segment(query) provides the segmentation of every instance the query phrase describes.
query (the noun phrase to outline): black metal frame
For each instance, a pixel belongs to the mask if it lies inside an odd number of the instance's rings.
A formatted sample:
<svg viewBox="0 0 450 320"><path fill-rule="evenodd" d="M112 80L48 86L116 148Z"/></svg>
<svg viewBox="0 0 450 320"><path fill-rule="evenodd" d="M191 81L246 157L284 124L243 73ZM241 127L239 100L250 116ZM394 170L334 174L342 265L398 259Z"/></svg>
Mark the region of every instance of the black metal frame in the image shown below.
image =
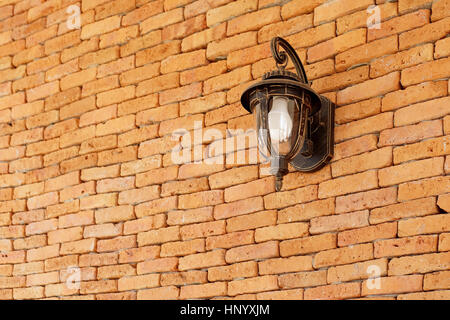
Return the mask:
<svg viewBox="0 0 450 320"><path fill-rule="evenodd" d="M335 104L325 97L319 95L310 87L305 70L296 52L287 41L279 37L274 37L271 42L271 50L278 69L264 74L262 81L251 86L242 94L241 103L246 110L253 113L255 104L260 103L263 121L267 121L268 108L270 99L274 96L287 96L295 99L300 107L300 125L296 142L289 154L285 156L271 156L271 173L277 177L276 190L281 190L283 176L288 172L287 166L288 162L297 170L303 172L310 172L318 170L328 163L333 156L334 150L334 124ZM267 148L271 149L270 135L264 136L258 135L258 141L261 148L261 143L265 143ZM289 57L292 61L296 70L296 74L285 70ZM279 51L280 46L285 51Z"/></svg>

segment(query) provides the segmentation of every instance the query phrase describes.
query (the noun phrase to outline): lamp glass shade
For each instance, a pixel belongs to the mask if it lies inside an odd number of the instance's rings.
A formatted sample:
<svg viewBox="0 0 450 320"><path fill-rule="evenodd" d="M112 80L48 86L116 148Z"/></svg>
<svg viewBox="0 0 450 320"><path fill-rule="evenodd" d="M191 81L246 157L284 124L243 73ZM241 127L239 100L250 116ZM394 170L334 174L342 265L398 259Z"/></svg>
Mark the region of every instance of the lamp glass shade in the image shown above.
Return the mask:
<svg viewBox="0 0 450 320"><path fill-rule="evenodd" d="M304 140L304 136L299 136L300 123L307 119L301 119L301 111L302 104L300 100L288 95L273 95L257 100L252 107L258 130L258 143L261 154L267 159L273 157L291 157L296 154L303 144Z"/></svg>

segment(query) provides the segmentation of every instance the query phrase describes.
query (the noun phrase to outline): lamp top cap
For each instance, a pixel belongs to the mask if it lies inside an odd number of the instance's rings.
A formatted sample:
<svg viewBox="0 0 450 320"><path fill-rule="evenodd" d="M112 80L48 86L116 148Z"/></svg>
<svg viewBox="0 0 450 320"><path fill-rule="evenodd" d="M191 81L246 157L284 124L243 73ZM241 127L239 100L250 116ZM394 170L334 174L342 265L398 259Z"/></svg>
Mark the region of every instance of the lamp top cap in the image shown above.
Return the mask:
<svg viewBox="0 0 450 320"><path fill-rule="evenodd" d="M296 74L292 72L288 71L284 69L277 69L279 70L275 70L265 73L262 77L263 80L275 79L280 79L280 78L297 81L301 81L300 77Z"/></svg>

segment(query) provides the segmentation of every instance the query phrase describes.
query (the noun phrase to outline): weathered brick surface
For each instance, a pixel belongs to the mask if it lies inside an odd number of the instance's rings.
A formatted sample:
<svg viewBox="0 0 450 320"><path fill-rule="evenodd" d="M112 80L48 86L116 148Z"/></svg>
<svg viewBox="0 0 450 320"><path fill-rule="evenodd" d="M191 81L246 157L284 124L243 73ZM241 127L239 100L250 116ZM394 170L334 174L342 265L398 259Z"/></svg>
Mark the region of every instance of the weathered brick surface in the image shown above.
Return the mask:
<svg viewBox="0 0 450 320"><path fill-rule="evenodd" d="M410 0L309 0L182 0L6 1L0 5L0 254L0 299L449 299L449 224L450 122L450 81L449 0ZM330 164L316 172L306 173L289 168L281 192L275 192L274 182L261 158L244 164L231 162L235 157L257 151L254 141L243 147L235 144L234 130L254 128L255 119L240 106L241 92L275 67L268 42L276 36L285 37L297 51L314 89L337 103L334 154ZM68 5L78 5L82 12L80 29L70 31L66 23ZM69 290L64 284L71 266L81 267L81 288ZM372 290L370 268L379 267L381 288ZM379 27L367 26L374 12L367 8L377 4L381 19ZM176 140L171 133L182 128L190 134Z"/></svg>

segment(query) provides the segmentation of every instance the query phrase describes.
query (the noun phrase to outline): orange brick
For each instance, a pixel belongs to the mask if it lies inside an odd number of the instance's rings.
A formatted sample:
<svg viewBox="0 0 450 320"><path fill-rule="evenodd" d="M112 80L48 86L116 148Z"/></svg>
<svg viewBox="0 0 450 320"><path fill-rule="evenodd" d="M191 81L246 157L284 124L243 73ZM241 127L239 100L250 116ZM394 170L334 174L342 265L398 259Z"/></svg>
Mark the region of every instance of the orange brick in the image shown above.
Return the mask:
<svg viewBox="0 0 450 320"><path fill-rule="evenodd" d="M180 256L184 256L201 252L205 252L205 244L203 239L195 239L195 240L175 242L166 243L161 246L161 254L160 252L161 257Z"/></svg>
<svg viewBox="0 0 450 320"><path fill-rule="evenodd" d="M236 35L222 40L218 39L218 41L210 42L207 46L206 57L211 61L217 60L217 58L223 57L227 56L230 52L256 45L257 43L257 33L252 31Z"/></svg>
<svg viewBox="0 0 450 320"><path fill-rule="evenodd" d="M159 190L160 192L159 186L149 186L151 187L147 187L138 189L134 189L126 191L121 192L119 195L118 203L121 204L133 204L151 200L153 200L159 197Z"/></svg>
<svg viewBox="0 0 450 320"><path fill-rule="evenodd" d="M341 196L336 198L336 213L348 212L353 211L367 209L389 205L395 203L397 198L397 191L395 187L390 187L392 188L387 188L352 194L345 196Z"/></svg>
<svg viewBox="0 0 450 320"><path fill-rule="evenodd" d="M400 221L398 228L399 236L403 237L408 236L420 234L441 233L449 230L449 220L446 214L441 215L431 215L426 217L422 217ZM422 237L418 237L419 239Z"/></svg>
<svg viewBox="0 0 450 320"><path fill-rule="evenodd" d="M372 169L383 168L392 165L392 148L384 148L360 155L355 156L340 160L335 162L331 165L333 177L335 177L347 174L351 174Z"/></svg>
<svg viewBox="0 0 450 320"><path fill-rule="evenodd" d="M431 198L422 199L405 202L404 203L391 205L383 208L379 208L372 210L370 217L370 223L378 223L395 220L403 217L420 216L435 213L437 213L437 209L435 199Z"/></svg>
<svg viewBox="0 0 450 320"><path fill-rule="evenodd" d="M343 0L339 0L333 2L329 4L327 3L317 6L317 2L314 12L314 24L316 25L320 24L324 22L333 20L338 17L346 15L353 12L361 9L365 9L370 6L374 2L371 0L362 0L350 2Z"/></svg>
<svg viewBox="0 0 450 320"><path fill-rule="evenodd" d="M379 182L380 186L386 186L390 185L399 184L403 182L425 178L443 174L444 157L440 157L438 158L434 158L418 161L407 163L382 169L378 172L379 178Z"/></svg>
<svg viewBox="0 0 450 320"><path fill-rule="evenodd" d="M190 209L223 203L223 191L219 190L207 191L186 195L180 195L179 200L178 209Z"/></svg>
<svg viewBox="0 0 450 320"><path fill-rule="evenodd" d="M97 243L97 252L117 251L118 250L131 248L136 247L136 236L132 235L130 236L123 236L108 240L99 240Z"/></svg>
<svg viewBox="0 0 450 320"><path fill-rule="evenodd" d="M31 249L27 251L27 260L28 262L37 261L43 260L51 258L56 257L59 255L59 244L48 246L43 246L35 249Z"/></svg>
<svg viewBox="0 0 450 320"><path fill-rule="evenodd" d="M439 207L447 212L449 212L450 198L449 194L444 194L446 195L441 195L438 197L438 201L437 204Z"/></svg>
<svg viewBox="0 0 450 320"><path fill-rule="evenodd" d="M400 49L405 49L421 43L435 41L445 37L450 30L448 26L450 21L450 18L446 18L441 20L407 32L402 33L399 38Z"/></svg>
<svg viewBox="0 0 450 320"><path fill-rule="evenodd" d="M279 278L279 282L280 288L284 289L304 287L308 287L320 285L323 285L327 283L327 273L324 269L320 271L308 272L304 272L282 275Z"/></svg>
<svg viewBox="0 0 450 320"><path fill-rule="evenodd" d="M86 83L95 79L96 78L97 70L96 68L91 68L89 69L88 69L71 74L62 78L60 83L61 85L61 90L66 90L73 87L80 86Z"/></svg>
<svg viewBox="0 0 450 320"><path fill-rule="evenodd" d="M118 290L120 291L129 290L133 290L146 288L150 288L159 286L160 279L160 275L158 274L148 274L150 275L136 276L132 277L120 278L118 282Z"/></svg>
<svg viewBox="0 0 450 320"><path fill-rule="evenodd" d="M188 272L171 273L161 274L161 286L179 285L183 285L203 283L207 282L207 271L186 271Z"/></svg>
<svg viewBox="0 0 450 320"><path fill-rule="evenodd" d="M425 102L402 108L396 111L394 115L394 122L395 126L399 126L412 124L424 120L429 120L442 117L448 114L447 106L450 99L446 98L437 99ZM424 109L428 110L425 112L422 110Z"/></svg>
<svg viewBox="0 0 450 320"><path fill-rule="evenodd" d="M194 52L184 53L179 55L171 56L163 60L161 64L161 73L166 74L164 73L169 73L177 71L181 71L187 69L200 66L206 64L206 51L204 50L192 51Z"/></svg>
<svg viewBox="0 0 450 320"><path fill-rule="evenodd" d="M136 274L135 268L128 264L121 264L123 265L107 266L99 267L97 270L97 279L101 279L110 278L114 279L121 278L128 276L132 276Z"/></svg>
<svg viewBox="0 0 450 320"><path fill-rule="evenodd" d="M174 227L169 227L156 230L146 231L148 232L139 233L137 237L137 241L140 246L151 244L156 244L168 242L177 240L181 240L180 235L179 226L172 226Z"/></svg>
<svg viewBox="0 0 450 320"><path fill-rule="evenodd" d="M449 286L449 272L447 271L443 271L425 275L424 280L423 286L424 290L426 290L447 289Z"/></svg>
<svg viewBox="0 0 450 320"><path fill-rule="evenodd" d="M135 207L135 212L137 217L142 217L155 214L169 211L177 208L177 200L176 196L172 197L169 197L161 199L158 199L141 204Z"/></svg>
<svg viewBox="0 0 450 320"><path fill-rule="evenodd" d="M400 72L394 72L385 76L375 79L366 81L366 82L350 87L338 92L337 99L338 104L347 104L353 102L370 98L374 96L381 95L393 91L400 89Z"/></svg>
<svg viewBox="0 0 450 320"><path fill-rule="evenodd" d="M181 46L183 52L185 52L203 48L206 48L207 44L213 41L217 41L223 39L226 34L226 22L216 26L193 34L183 39Z"/></svg>
<svg viewBox="0 0 450 320"><path fill-rule="evenodd" d="M251 13L243 15L228 22L227 29L227 36L229 36L240 33L253 30L257 30L264 26L280 21L280 7L273 7L264 9Z"/></svg>
<svg viewBox="0 0 450 320"><path fill-rule="evenodd" d="M45 41L45 54L48 55L55 52L61 51L66 48L74 46L80 43L81 42L80 37L80 31L76 30L77 31L70 32L55 38L50 39Z"/></svg>
<svg viewBox="0 0 450 320"><path fill-rule="evenodd" d="M111 150L105 151L99 153L98 164L100 166L102 166L121 162L125 162L135 160L137 159L137 146L127 146L129 147L124 147Z"/></svg>
<svg viewBox="0 0 450 320"><path fill-rule="evenodd" d="M207 12L211 7L207 0L198 0L186 5L185 8L184 12L185 18L189 18L193 16Z"/></svg>
<svg viewBox="0 0 450 320"><path fill-rule="evenodd" d="M91 209L105 207L110 207L115 205L117 201L117 195L113 193L108 193L110 194L103 194L88 196L80 199L80 208L83 209Z"/></svg>
<svg viewBox="0 0 450 320"><path fill-rule="evenodd" d="M120 103L118 107L118 115L120 116L138 112L145 109L153 108L147 112L154 112L155 108L158 104L158 95L156 94L146 96L135 99ZM142 113L138 113L137 117Z"/></svg>
<svg viewBox="0 0 450 320"><path fill-rule="evenodd" d="M344 282L353 280L357 280L366 279L374 275L372 273L368 268L379 267L379 276L383 276L387 275L388 259L378 259L359 263L347 265L332 267L328 269L327 278L328 283Z"/></svg>
<svg viewBox="0 0 450 320"><path fill-rule="evenodd" d="M246 261L257 259L264 259L278 257L279 253L278 242L276 241L270 241L264 243L248 245L243 246L227 250L225 257L226 262L230 264L231 263Z"/></svg>
<svg viewBox="0 0 450 320"><path fill-rule="evenodd" d="M130 11L135 8L135 1L130 1L118 0L120 1L110 2L96 6L95 9L96 14L95 17L96 20L100 20L109 16L110 16L124 12Z"/></svg>
<svg viewBox="0 0 450 320"><path fill-rule="evenodd" d="M123 72L120 76L120 84L125 85L139 83L140 81L155 77L155 76L159 75L160 65L160 63L155 63L153 64L145 65L145 66L127 71Z"/></svg>
<svg viewBox="0 0 450 320"><path fill-rule="evenodd" d="M170 103L177 102L197 97L201 94L203 86L201 83L196 83L181 87L175 89L171 89L160 93L159 97L159 101L160 105L164 105Z"/></svg>
<svg viewBox="0 0 450 320"><path fill-rule="evenodd" d="M151 16L153 16L162 12L163 12L163 1L154 1L156 2L150 4L146 4L126 14L122 19L122 25L125 26L132 25L145 19Z"/></svg>
<svg viewBox="0 0 450 320"><path fill-rule="evenodd" d="M358 30L351 31L345 34L332 39L317 45L309 49L308 50L308 62L315 62L327 58L331 57L339 53L347 50L351 48L356 47L365 43L366 41L366 33L365 29L356 29Z"/></svg>
<svg viewBox="0 0 450 320"><path fill-rule="evenodd" d="M93 281L81 282L80 292L81 294L94 293L110 292L118 290L117 289L117 280L102 280L98 281Z"/></svg>
<svg viewBox="0 0 450 320"><path fill-rule="evenodd" d="M294 190L275 193L264 196L264 203L266 209L271 209L287 207L299 203L308 202L317 199L318 190L318 186L310 186L306 187L300 188Z"/></svg>
<svg viewBox="0 0 450 320"><path fill-rule="evenodd" d="M347 247L322 251L316 254L314 260L314 268L318 268L326 266L335 265L340 265L363 261L373 259L374 254L373 251L373 244L362 244L358 245Z"/></svg>
<svg viewBox="0 0 450 320"><path fill-rule="evenodd" d="M278 223L284 223L289 222L310 220L310 219L318 216L329 215L334 213L335 207L335 202L333 197L329 199L316 201L304 204L300 204L295 206L280 210L278 213Z"/></svg>
<svg viewBox="0 0 450 320"><path fill-rule="evenodd" d="M86 53L94 51L98 49L98 44L99 40L98 37L94 37L89 40L83 41L76 46L75 46L71 48L64 49L61 53L61 62L64 63L77 57L81 56Z"/></svg>
<svg viewBox="0 0 450 320"><path fill-rule="evenodd" d="M106 136L97 138L93 138L82 142L80 147L79 154L85 154L91 152L97 151L101 151L107 149L116 148L117 146L117 137L114 135L108 135L110 136ZM82 171L82 176L83 174L86 178L87 176L87 172L91 172L91 170L85 170L87 171ZM106 170L107 173L110 170ZM94 170L95 172L95 169L91 169Z"/></svg>
<svg viewBox="0 0 450 320"><path fill-rule="evenodd" d="M147 231L152 229L156 229L161 227L166 226L166 219L164 215L154 215L156 216L151 216L139 219L135 219L130 221L126 221L124 225L124 233L125 235L130 234L134 234L143 231Z"/></svg>
<svg viewBox="0 0 450 320"><path fill-rule="evenodd" d="M98 266L116 264L118 263L117 254L118 253L106 253L102 254L91 254L81 255L79 261L79 265L80 267L93 266Z"/></svg>
<svg viewBox="0 0 450 320"><path fill-rule="evenodd" d="M366 10L359 11L336 19L338 35L344 33L352 29L360 27L367 26L368 20L373 13L373 11L369 12L366 8ZM380 10L380 14L381 22L394 17L397 16L397 4L386 2L383 4L377 6Z"/></svg>
<svg viewBox="0 0 450 320"><path fill-rule="evenodd" d="M447 16L448 16L448 12L449 4L448 0L441 0L434 3L433 2L432 9L432 13L431 20L434 21L439 20Z"/></svg>
<svg viewBox="0 0 450 320"><path fill-rule="evenodd" d="M136 96L141 96L157 92L164 90L178 87L179 83L179 73L170 73L172 74L163 75L139 83L136 89Z"/></svg>
<svg viewBox="0 0 450 320"><path fill-rule="evenodd" d="M369 190L378 187L378 181L377 176L375 171L367 171L367 172L344 177L335 179L329 181L323 182L319 185L319 198L324 198L337 195L341 195L354 192Z"/></svg>
<svg viewBox="0 0 450 320"><path fill-rule="evenodd" d="M218 248L231 248L236 246L250 244L254 243L254 231L245 231L241 232L230 233L226 234L217 236L209 237L206 240L206 246L207 250Z"/></svg>
<svg viewBox="0 0 450 320"><path fill-rule="evenodd" d="M25 48L25 40L17 40L19 41L10 42L6 44L0 46L0 52L2 56L14 55L24 50Z"/></svg>
<svg viewBox="0 0 450 320"><path fill-rule="evenodd" d="M241 231L243 230L254 229L271 225L275 225L277 216L275 211L262 211L257 213L241 216L231 218L227 220L227 232Z"/></svg>
<svg viewBox="0 0 450 320"><path fill-rule="evenodd" d="M448 251L444 253L434 253L415 256L408 256L390 259L392 260L389 263L389 275L402 275L416 273L425 273L434 271L447 270L449 265L448 261L449 255Z"/></svg>
<svg viewBox="0 0 450 320"><path fill-rule="evenodd" d="M442 194L448 191L448 177L447 176L441 177L432 178L411 182L404 183L399 186L399 190L398 199L401 201L408 200L425 197L429 196L434 195Z"/></svg>
<svg viewBox="0 0 450 320"><path fill-rule="evenodd" d="M312 88L319 93L331 91L337 89L345 88L353 84L360 83L364 81L369 79L369 67L363 66L348 71L331 75L314 81ZM339 108L336 110L337 122L339 123L343 121L340 120L342 112L351 107L347 105L346 109ZM361 113L365 113L369 111L357 110ZM358 115L353 114L353 118ZM363 105L363 102L359 103Z"/></svg>
<svg viewBox="0 0 450 320"><path fill-rule="evenodd" d="M294 17L286 21L263 25L258 32L258 42L263 43L269 40L275 36L287 36L304 30L313 27L313 14L303 15ZM267 47L267 44L263 44L263 45ZM301 4L297 5L301 7ZM284 10L282 9L282 15ZM284 17L285 20L287 19Z"/></svg>
<svg viewBox="0 0 450 320"><path fill-rule="evenodd" d="M393 128L393 115L392 111L387 113L383 113L364 119L356 121L339 126L335 128L335 141L340 142L348 139L375 132L378 132L383 130ZM364 147L372 149L371 144L375 142L376 144L376 140L371 136L367 136L360 139L355 139L347 145L347 144L342 146L348 149L340 152L342 153L343 151L352 152L356 152L352 149L356 149L360 153L364 152L364 149L360 150L354 145L358 142L363 142L360 140L366 140L367 145L359 146L360 149Z"/></svg>
<svg viewBox="0 0 450 320"><path fill-rule="evenodd" d="M436 42L435 49L434 58L437 59L448 56L450 55L450 41L446 38L443 39Z"/></svg>
<svg viewBox="0 0 450 320"><path fill-rule="evenodd" d="M179 261L178 269L181 271L193 269L199 269L216 266L225 265L225 250L218 249L220 250L216 250L204 253L198 253L182 257Z"/></svg>
<svg viewBox="0 0 450 320"><path fill-rule="evenodd" d="M377 59L371 62L371 77L373 78L381 76L391 72L403 69L422 63L433 60L433 46L430 44L422 46L403 51L393 55Z"/></svg>
<svg viewBox="0 0 450 320"><path fill-rule="evenodd" d="M61 165L61 173L65 173L90 167L94 167L97 163L97 154L91 154L89 155L85 155L61 162L60 167Z"/></svg>
<svg viewBox="0 0 450 320"><path fill-rule="evenodd" d="M333 284L334 285L321 286L314 288L306 289L304 293L304 300L314 300L323 299L327 300L334 299L343 299L359 297L361 293L361 288L360 283L356 283Z"/></svg>
<svg viewBox="0 0 450 320"><path fill-rule="evenodd" d="M108 18L83 26L81 32L80 36L82 40L88 39L96 35L104 34L110 32L119 28L121 20L121 16L113 16Z"/></svg>
<svg viewBox="0 0 450 320"><path fill-rule="evenodd" d="M449 251L448 248L450 248L450 238L449 233L443 233L445 234L441 234L439 238L439 246L438 244L439 251Z"/></svg>
<svg viewBox="0 0 450 320"><path fill-rule="evenodd" d="M414 12L397 17L387 21L383 22L380 29L373 28L368 30L368 40L370 41L388 36L394 34L398 33L402 33L411 29L417 28L424 25L428 23L430 19L430 10L419 10Z"/></svg>
<svg viewBox="0 0 450 320"><path fill-rule="evenodd" d="M432 121L421 122L417 124L413 125L405 126L398 128L389 129L385 130L380 133L379 142L379 146L394 145L399 145L412 143L431 138L439 136L442 134L442 122L439 120Z"/></svg>
<svg viewBox="0 0 450 320"><path fill-rule="evenodd" d="M98 67L98 71L97 76L98 78L102 78L108 76L121 73L123 72L134 68L135 64L134 56L124 58L115 60L106 64L103 64Z"/></svg>
<svg viewBox="0 0 450 320"><path fill-rule="evenodd" d="M424 82L430 80L445 78L448 74L447 70L449 70L447 66L450 62L450 58L441 59L424 63L420 65L408 68L402 71L401 82L404 87Z"/></svg>
<svg viewBox="0 0 450 320"><path fill-rule="evenodd" d="M137 300L161 300L159 299L173 300L178 298L180 289L174 286L166 286L168 287L163 287L150 289L140 290L137 293Z"/></svg>
<svg viewBox="0 0 450 320"><path fill-rule="evenodd" d="M366 210L362 211L344 214L314 218L311 220L310 233L313 234L322 233L332 231L339 231L361 227L368 226L368 220L369 212Z"/></svg>
<svg viewBox="0 0 450 320"><path fill-rule="evenodd" d="M138 25L134 25L126 28L125 27L115 31L100 36L100 41L99 46L100 48L104 48L118 44L122 44L126 43L130 40L137 37L139 32L139 28ZM122 21L122 26L123 24L123 19Z"/></svg>
<svg viewBox="0 0 450 320"><path fill-rule="evenodd" d="M437 240L438 240L436 236L419 236L415 237L378 241L374 243L374 253L375 257L386 257L413 254L426 253L436 251L437 247Z"/></svg>
<svg viewBox="0 0 450 320"><path fill-rule="evenodd" d="M152 47L162 42L162 33L160 30L156 30L138 38L132 39L128 42L125 45L121 46L121 57L129 56L134 53L142 49Z"/></svg>
<svg viewBox="0 0 450 320"><path fill-rule="evenodd" d="M161 28L165 26L179 22L183 20L183 8L177 8L172 10L152 16L148 18L141 23L140 28L141 34L148 33L150 31Z"/></svg>
<svg viewBox="0 0 450 320"><path fill-rule="evenodd" d="M127 249L119 253L119 262L122 263L129 263L138 262L150 259L154 259L159 257L160 250L160 246L147 246L149 247L144 247Z"/></svg>
<svg viewBox="0 0 450 320"><path fill-rule="evenodd" d="M138 263L137 266L137 274L141 274L159 272L177 271L178 262L178 258L174 257L170 257L172 258L163 258L150 260L143 262Z"/></svg>
<svg viewBox="0 0 450 320"><path fill-rule="evenodd" d="M61 254L79 254L92 252L95 250L96 240L97 239L86 239L82 240L63 243L60 250Z"/></svg>
<svg viewBox="0 0 450 320"><path fill-rule="evenodd" d="M302 237L308 234L308 225L303 223L291 223L289 224L285 224L274 226L265 227L256 229L255 234L255 242L261 242L271 240L283 240L293 238L297 238Z"/></svg>
<svg viewBox="0 0 450 320"><path fill-rule="evenodd" d="M152 63L162 60L169 56L174 55L180 52L180 47L181 41L176 40L170 42L155 46L149 49L143 50L136 53L136 66L141 66L145 64Z"/></svg>
<svg viewBox="0 0 450 320"><path fill-rule="evenodd" d="M349 67L357 65L364 62L367 62L375 58L386 55L396 53L398 50L398 43L397 36L392 36L387 38L374 41L346 51L337 55L336 58L336 71L343 71L348 69Z"/></svg>
<svg viewBox="0 0 450 320"><path fill-rule="evenodd" d="M118 206L116 207L108 208L96 210L95 215L95 220L97 224L114 222L113 223L134 219L133 206Z"/></svg>
<svg viewBox="0 0 450 320"><path fill-rule="evenodd" d="M248 277L252 277L257 276L257 267L258 269L257 262L252 261L246 262L234 264L227 266L213 267L208 269L208 281L232 280L236 278Z"/></svg>
<svg viewBox="0 0 450 320"><path fill-rule="evenodd" d="M422 290L423 280L423 275L413 275L409 276L387 277L380 278L380 288L370 288L367 284L368 279L362 283L362 295L381 294L388 294L409 292L413 292Z"/></svg>
<svg viewBox="0 0 450 320"><path fill-rule="evenodd" d="M394 162L395 164L411 160L423 159L424 158L440 156L447 154L446 147L448 145L448 141L447 137L442 137L440 138L436 138L423 141L413 144L399 147L394 149Z"/></svg>
<svg viewBox="0 0 450 320"><path fill-rule="evenodd" d="M253 11L257 9L257 0L247 1L241 0L234 2L230 3L224 6L222 6L212 9L207 12L207 22L208 28L218 23L225 21L234 16L238 16L248 12Z"/></svg>
<svg viewBox="0 0 450 320"><path fill-rule="evenodd" d="M237 294L252 293L257 292L274 290L278 289L278 282L276 276L266 275L268 276L263 276L242 280L238 280L232 281L228 283L228 294L232 296L239 295Z"/></svg>
<svg viewBox="0 0 450 320"><path fill-rule="evenodd" d="M165 41L175 39L183 39L192 34L196 32L201 31L206 28L206 20L204 15L198 15L200 16L193 17L188 19L179 23L174 24L164 27L162 31L162 40Z"/></svg>

